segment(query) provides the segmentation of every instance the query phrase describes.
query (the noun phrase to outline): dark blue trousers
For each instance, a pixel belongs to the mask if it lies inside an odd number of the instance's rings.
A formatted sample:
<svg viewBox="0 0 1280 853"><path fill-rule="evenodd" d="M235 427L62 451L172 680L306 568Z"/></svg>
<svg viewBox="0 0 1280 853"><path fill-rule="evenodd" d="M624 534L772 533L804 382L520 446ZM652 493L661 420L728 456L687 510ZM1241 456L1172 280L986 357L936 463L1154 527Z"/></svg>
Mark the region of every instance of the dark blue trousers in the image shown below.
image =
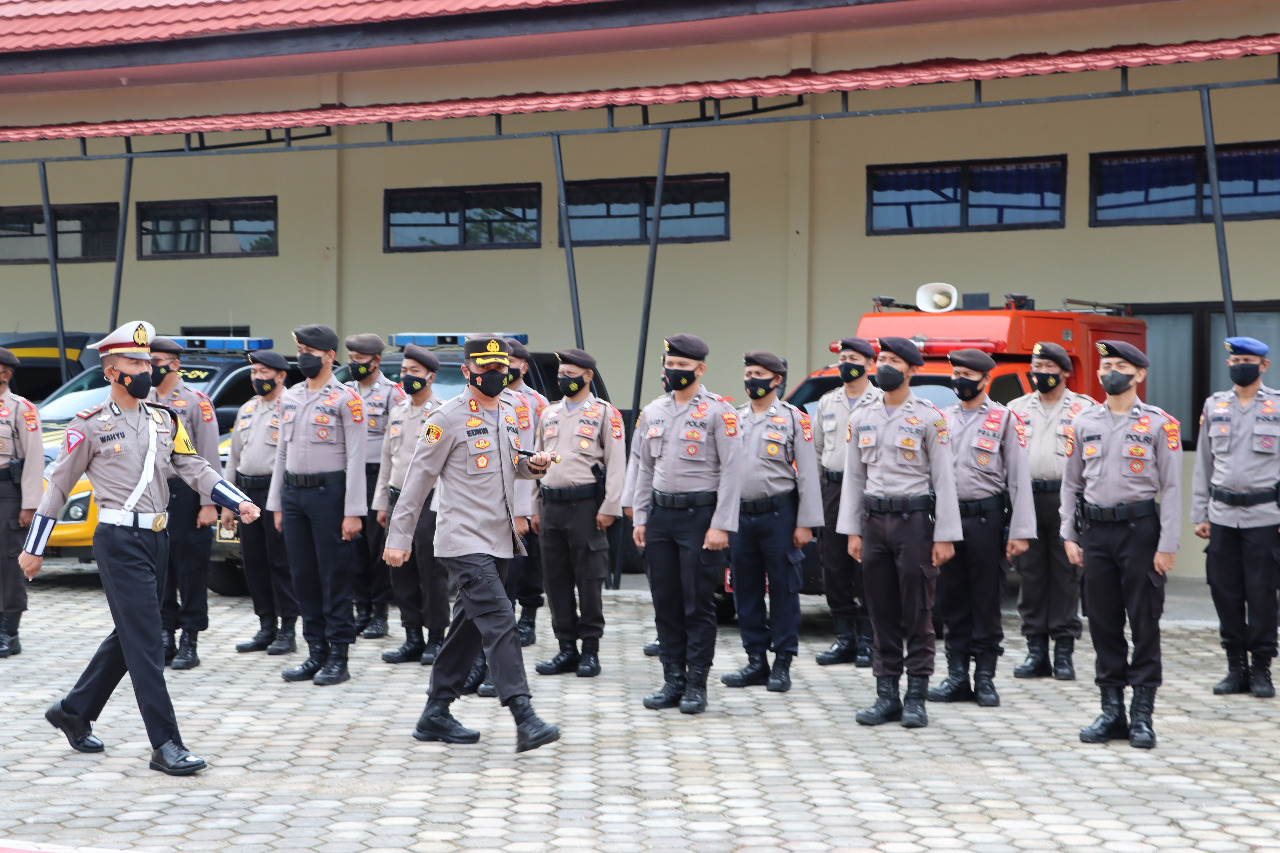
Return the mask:
<svg viewBox="0 0 1280 853"><path fill-rule="evenodd" d="M303 624L303 637L309 645L332 643L353 644L356 636L352 605L352 586L356 565L356 548L363 545L362 539L343 541L341 533L345 502L345 485L325 485L313 487L298 487L285 484L282 491L283 533L293 575L294 587Z"/></svg>
<svg viewBox="0 0 1280 853"><path fill-rule="evenodd" d="M208 578L214 532L212 527L197 528L196 523L203 498L183 480L173 477L168 480L170 495L168 507L169 556L166 577L161 579L161 611L163 626L167 632L181 628L185 631L200 632L208 629Z"/></svg>
<svg viewBox="0 0 1280 853"><path fill-rule="evenodd" d="M748 653L781 652L797 655L803 554L792 542L797 516L796 506L755 514L740 513L738 531L730 535L734 595L743 646ZM768 598L768 612L765 605L766 593Z"/></svg>
<svg viewBox="0 0 1280 853"><path fill-rule="evenodd" d="M711 667L713 661L718 627L714 594L722 576L723 552L707 551L702 546L714 512L714 506L680 509L652 506L648 520L644 553L655 614L655 623L660 644L660 660L665 664Z"/></svg>

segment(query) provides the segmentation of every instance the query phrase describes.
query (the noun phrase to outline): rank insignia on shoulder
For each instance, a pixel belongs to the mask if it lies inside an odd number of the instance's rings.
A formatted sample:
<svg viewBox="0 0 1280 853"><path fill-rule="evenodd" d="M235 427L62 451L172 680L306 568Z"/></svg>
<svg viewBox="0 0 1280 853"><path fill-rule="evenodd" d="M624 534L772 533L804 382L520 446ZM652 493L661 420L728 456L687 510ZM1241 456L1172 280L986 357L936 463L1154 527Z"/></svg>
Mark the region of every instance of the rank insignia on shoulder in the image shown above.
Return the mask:
<svg viewBox="0 0 1280 853"><path fill-rule="evenodd" d="M467 401L468 411L475 413L479 411L479 406L477 401L473 398Z"/></svg>

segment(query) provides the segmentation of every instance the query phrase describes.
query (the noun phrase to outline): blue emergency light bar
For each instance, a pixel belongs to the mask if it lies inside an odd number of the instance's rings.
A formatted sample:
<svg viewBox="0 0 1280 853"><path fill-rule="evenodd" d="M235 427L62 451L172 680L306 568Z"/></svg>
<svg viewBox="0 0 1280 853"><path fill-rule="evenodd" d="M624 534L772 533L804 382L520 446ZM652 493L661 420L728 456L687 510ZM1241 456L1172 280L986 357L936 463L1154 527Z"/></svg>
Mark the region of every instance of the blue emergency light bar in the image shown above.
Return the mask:
<svg viewBox="0 0 1280 853"><path fill-rule="evenodd" d="M390 342L392 346L404 347L410 345L415 345L424 347L441 346L461 346L467 337L475 333L438 334L434 333L399 333L390 335ZM529 336L525 333L498 333L501 337L514 339L527 346Z"/></svg>
<svg viewBox="0 0 1280 853"><path fill-rule="evenodd" d="M172 337L169 338L188 350L195 350L225 352L246 352L272 348L274 344L273 339L265 338L235 337Z"/></svg>

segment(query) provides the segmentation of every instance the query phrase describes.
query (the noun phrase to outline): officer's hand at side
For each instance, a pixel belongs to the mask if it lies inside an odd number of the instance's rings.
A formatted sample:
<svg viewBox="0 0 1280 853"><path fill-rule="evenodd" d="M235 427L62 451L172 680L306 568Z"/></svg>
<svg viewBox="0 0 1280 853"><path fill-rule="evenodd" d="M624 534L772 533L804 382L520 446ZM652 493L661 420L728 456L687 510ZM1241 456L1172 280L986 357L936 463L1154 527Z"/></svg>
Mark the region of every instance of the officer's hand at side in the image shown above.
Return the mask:
<svg viewBox="0 0 1280 853"><path fill-rule="evenodd" d="M385 510L378 510L376 517L377 523L386 529L388 522L388 512Z"/></svg>
<svg viewBox="0 0 1280 853"><path fill-rule="evenodd" d="M24 551L19 556L19 566L29 581L41 570L43 558L31 554Z"/></svg>
<svg viewBox="0 0 1280 853"><path fill-rule="evenodd" d="M793 546L798 549L802 549L807 544L813 540L813 533L811 528L805 527L797 527L793 533Z"/></svg>
<svg viewBox="0 0 1280 853"><path fill-rule="evenodd" d="M528 518L521 516L516 516L514 519L514 524L517 535L523 538L528 534L530 527L530 522Z"/></svg>
<svg viewBox="0 0 1280 853"><path fill-rule="evenodd" d="M200 508L197 518L197 528L213 527L217 522L218 518L216 509L213 505L205 505Z"/></svg>
<svg viewBox="0 0 1280 853"><path fill-rule="evenodd" d="M30 526L34 518L35 510L33 509L21 509L19 515L19 527L26 528Z"/></svg>
<svg viewBox="0 0 1280 853"><path fill-rule="evenodd" d="M530 528L534 534L540 534L540 530L541 524L539 515L532 515L529 519Z"/></svg>
<svg viewBox="0 0 1280 853"><path fill-rule="evenodd" d="M1157 552L1153 561L1156 572L1161 575L1167 574L1173 567L1177 556L1173 553Z"/></svg>
<svg viewBox="0 0 1280 853"><path fill-rule="evenodd" d="M1195 524L1194 531L1196 536L1202 539L1209 539L1211 526L1209 522L1202 522Z"/></svg>
<svg viewBox="0 0 1280 853"><path fill-rule="evenodd" d="M403 565L408 558L411 552L406 550L386 548L383 553L383 560L388 566L399 567Z"/></svg>
<svg viewBox="0 0 1280 853"><path fill-rule="evenodd" d="M244 501L239 504L238 509L241 521L247 524L252 523L260 517L261 511L259 507L250 501Z"/></svg>
<svg viewBox="0 0 1280 853"><path fill-rule="evenodd" d="M950 542L935 542L932 547L931 562L936 567L940 567L954 557L955 551L954 544Z"/></svg>
<svg viewBox="0 0 1280 853"><path fill-rule="evenodd" d="M729 546L729 538L727 532L711 528L707 532L704 538L703 550L716 551L723 550Z"/></svg>
<svg viewBox="0 0 1280 853"><path fill-rule="evenodd" d="M275 527L278 532L282 532L282 520L283 516L281 511L273 511L274 519L274 523Z"/></svg>
<svg viewBox="0 0 1280 853"><path fill-rule="evenodd" d="M603 531L608 529L616 521L615 516L597 513L596 518L596 523L597 529Z"/></svg>
<svg viewBox="0 0 1280 853"><path fill-rule="evenodd" d="M1029 542L1025 539L1011 539L1007 542L1006 549L1006 555L1009 560L1022 554L1026 553L1029 547Z"/></svg>
<svg viewBox="0 0 1280 853"><path fill-rule="evenodd" d="M1083 566L1083 552L1078 543L1071 541L1065 541L1064 546L1065 552L1069 562L1073 565Z"/></svg>
<svg viewBox="0 0 1280 853"><path fill-rule="evenodd" d="M645 535L646 525L635 525L633 528L633 540L638 549L643 549L645 546Z"/></svg>
<svg viewBox="0 0 1280 853"><path fill-rule="evenodd" d="M626 518L631 519L633 518L633 514L634 512L632 507L625 507L623 511Z"/></svg>
<svg viewBox="0 0 1280 853"><path fill-rule="evenodd" d="M343 518L341 529L341 534L343 541L351 541L360 535L362 526L362 518L357 516L349 516Z"/></svg>
<svg viewBox="0 0 1280 853"><path fill-rule="evenodd" d="M235 525L235 517L230 509L224 508L221 513L221 526L228 531L233 530Z"/></svg>
<svg viewBox="0 0 1280 853"><path fill-rule="evenodd" d="M861 561L862 555L862 548L863 544L862 537L851 534L848 538L848 553L851 558L855 560Z"/></svg>

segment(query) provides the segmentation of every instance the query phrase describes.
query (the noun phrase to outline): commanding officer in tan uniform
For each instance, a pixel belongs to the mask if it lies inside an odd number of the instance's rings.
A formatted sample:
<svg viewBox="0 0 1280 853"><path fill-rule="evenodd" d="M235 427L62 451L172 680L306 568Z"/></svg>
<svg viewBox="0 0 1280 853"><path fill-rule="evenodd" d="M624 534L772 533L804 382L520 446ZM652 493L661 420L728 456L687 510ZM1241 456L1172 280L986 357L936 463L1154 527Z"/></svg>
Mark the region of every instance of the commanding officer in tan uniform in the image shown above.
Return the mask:
<svg viewBox="0 0 1280 853"><path fill-rule="evenodd" d="M300 666L281 672L285 681L310 681L323 686L348 680L348 647L356 638L352 609L352 584L366 503L366 423L361 396L332 377L338 342L336 331L325 325L308 325L294 329L298 350L298 366L306 380L288 389L281 398L281 435L267 503L278 530L283 530L310 656Z"/></svg>
<svg viewBox="0 0 1280 853"><path fill-rule="evenodd" d="M447 574L434 558L434 540L436 513L430 507L432 495L428 493L414 533L411 556L400 566L390 567L392 588L406 634L406 641L399 649L382 652L382 661L390 663L416 662L431 664L442 643L448 620ZM435 354L417 345L405 347L401 373L402 387L409 396L390 411L378 477L370 510L377 512L377 523L385 529L397 504L426 416L442 404L432 388L440 363ZM427 639L422 635L425 627L428 632Z"/></svg>
<svg viewBox="0 0 1280 853"><path fill-rule="evenodd" d="M169 481L170 503L168 508L169 560L162 604L162 618L166 635L166 661L171 660L173 669L184 670L198 666L197 635L208 627L208 570L217 515L212 503L202 503L195 491L178 476L170 476ZM156 337L151 343L152 400L162 403L177 414L200 455L216 470L220 470L219 431L212 403L207 395L187 385L181 376L179 356L185 348L168 338ZM174 631L182 628L181 642L174 647Z"/></svg>
<svg viewBox="0 0 1280 853"><path fill-rule="evenodd" d="M948 679L927 694L930 701L949 702L975 700L980 706L993 707L1001 703L993 682L998 657L1003 653L1001 617L1006 561L1027 551L1028 540L1037 536L1023 425L1013 412L986 396L995 362L989 354L972 348L952 351L948 356L953 368L952 387L961 401L944 409L950 434L963 536L955 545L955 556L940 568L936 605L944 624ZM974 685L969 687L969 659L975 660Z"/></svg>
<svg viewBox="0 0 1280 853"><path fill-rule="evenodd" d="M414 731L415 739L456 743L475 743L480 733L464 728L449 712L449 706L458 696L481 645L485 649L498 699L511 710L517 724L517 752L524 752L558 740L559 730L538 718L531 705L515 620L503 583L507 561L522 548L514 526L515 479L541 478L551 460L550 454L522 449L516 409L503 394L509 362L504 339L495 335L479 335L465 340L463 372L470 387L428 414L422 439L418 443L396 511L392 514L385 560L394 567L408 559L418 518L427 496L438 481L441 494L435 542L435 558L446 566L458 589L452 624L434 664L427 704Z"/></svg>
<svg viewBox="0 0 1280 853"><path fill-rule="evenodd" d="M536 672L547 675L574 672L580 677L594 677L600 673L599 644L605 625L601 593L609 562L607 530L622 514L620 500L626 474L626 452L622 418L617 409L590 393L597 360L582 349L566 349L555 353L560 361L557 382L564 397L541 413L534 448L561 456L563 462L551 468L541 482L537 513L531 523L540 544L546 591L551 607L552 625L560 650L554 657L537 665Z"/></svg>
<svg viewBox="0 0 1280 853"><path fill-rule="evenodd" d="M516 484L516 527L526 546L527 556L515 555L509 566L506 587L513 604L520 603L521 613L517 624L522 646L531 646L536 640L536 612L544 604L543 575L538 531L530 528L530 518L536 511L536 485L531 481L522 481ZM517 406L517 415L521 429L531 436L535 434L544 411L549 404L548 399L525 382L531 356L525 346L515 338L506 338L510 360L508 390L522 397Z"/></svg>
<svg viewBox="0 0 1280 853"><path fill-rule="evenodd" d="M1107 394L1106 403L1083 410L1072 424L1061 496L1060 533L1072 564L1083 565L1085 606L1096 656L1096 683L1100 686L1102 714L1079 734L1082 742L1099 743L1127 736L1132 747L1153 748L1157 742L1152 723L1155 693L1162 676L1159 619L1163 609L1166 574L1173 567L1181 532L1181 446L1178 422L1160 409L1137 399L1137 385L1145 380L1149 361L1138 348L1124 341L1100 341L1098 375ZM1124 686L1134 687L1129 723L1124 714ZM1131 661L1125 635L1126 615L1134 642Z"/></svg>
<svg viewBox="0 0 1280 853"><path fill-rule="evenodd" d="M1037 535L1028 542L1028 551L1014 561L1020 576L1018 608L1028 647L1026 660L1013 670L1016 678L1053 677L1060 680L1075 680L1073 655L1075 640L1083 636L1079 610L1082 570L1068 561L1059 534L1060 493L1069 429L1073 418L1087 407L1098 405L1091 398L1067 389L1073 363L1064 348L1053 342L1036 343L1030 364L1033 391L1008 403L1010 409L1023 421L1026 432ZM1051 666L1049 655L1049 639L1055 641Z"/></svg>
<svg viewBox="0 0 1280 853"><path fill-rule="evenodd" d="M955 555L954 543L963 540L947 422L940 411L911 392L909 382L924 361L919 349L910 339L891 337L880 339L876 376L883 396L852 411L847 432L849 442L837 530L849 536L849 556L862 561L864 587L874 632L873 672L877 681L877 702L855 716L860 725L877 725L899 719L906 728L927 726L926 693L936 654L932 610L940 567ZM904 664L909 678L904 704L899 697L899 683Z"/></svg>
<svg viewBox="0 0 1280 853"><path fill-rule="evenodd" d="M714 593L721 576L722 553L738 525L742 460L737 411L728 402L704 389L699 382L706 369L707 344L695 335L679 334L665 339L664 371L673 390L644 407L636 427L642 437L634 489L634 542L645 551L646 570L652 594L665 686L642 701L653 710L679 706L682 713L699 714L706 710L706 680L713 661L717 627Z"/></svg>
<svg viewBox="0 0 1280 853"><path fill-rule="evenodd" d="M814 446L819 460L825 526L818 540L825 595L835 624L836 640L830 649L817 655L816 660L821 665L852 663L859 667L871 667L873 633L865 602L860 563L849 556L846 536L836 530L847 445L846 435L850 411L856 406L874 400L881 391L869 383L869 374L875 370L876 352L869 342L861 338L851 337L839 341L838 367L842 384L823 395L818 402Z"/></svg>
<svg viewBox="0 0 1280 853"><path fill-rule="evenodd" d="M366 506L371 505L377 481L390 410L405 399L403 390L380 372L381 355L386 345L377 334L368 333L348 336L344 343L350 354L349 368L352 378L347 385L357 391L362 398L367 429L366 452ZM388 632L388 608L393 595L390 571L381 558L386 530L377 521L374 512L364 516L362 531L363 539L357 542L357 570L352 584L355 609L355 632L366 639L384 638Z"/></svg>
<svg viewBox="0 0 1280 853"><path fill-rule="evenodd" d="M281 422L279 405L290 366L283 356L270 350L250 352L251 380L256 396L245 403L238 412L234 427L224 476L262 507L267 502L278 449ZM238 532L246 581L260 625L259 631L248 641L237 644L237 652L265 651L272 656L296 651L296 623L299 610L282 534L273 524L247 526ZM224 508L222 515L223 528L232 529L234 521L231 511Z"/></svg>
<svg viewBox="0 0 1280 853"><path fill-rule="evenodd" d="M72 748L82 752L102 752L105 746L90 730L125 673L129 674L152 748L150 767L170 775L189 775L207 766L184 747L165 682L158 588L169 551L165 509L169 504L168 475L175 472L202 495L210 495L214 504L238 511L245 524L256 520L260 509L197 454L180 417L164 406L142 402L150 391L149 346L155 335L151 324L133 320L91 346L101 353L103 373L111 384L108 402L79 412L68 425L58 458L48 476L48 488L34 518L19 562L28 579L40 571L43 551L71 488L87 472L98 508L98 524L93 537L94 553L115 628L101 644L71 693L47 710L46 719L65 734Z"/></svg>
<svg viewBox="0 0 1280 853"><path fill-rule="evenodd" d="M749 403L737 409L742 438L742 480L738 529L730 537L734 597L747 666L720 679L729 688L765 684L770 692L786 692L791 687L790 662L797 653L804 554L801 549L813 539L813 528L821 526L823 519L813 428L809 415L776 397L786 377L786 362L770 351L745 352L745 390ZM766 653L771 650L776 654L771 668ZM766 615L766 591L769 604Z"/></svg>
<svg viewBox="0 0 1280 853"><path fill-rule="evenodd" d="M0 659L21 653L19 626L22 614L27 608L26 582L17 564L25 529L29 526L43 495L43 447L41 423L37 409L31 402L12 392L9 385L20 360L7 349L0 348Z"/></svg>
<svg viewBox="0 0 1280 853"><path fill-rule="evenodd" d="M1215 694L1251 693L1258 698L1271 698L1275 693L1269 669L1277 650L1277 555L1280 551L1280 509L1275 501L1280 474L1280 393L1263 386L1262 377L1269 365L1269 346L1255 338L1233 337L1225 340L1232 390L1214 393L1204 404L1194 470L1191 515L1197 537L1208 539L1206 574L1220 622L1221 643L1229 660L1227 676L1213 688Z"/></svg>

